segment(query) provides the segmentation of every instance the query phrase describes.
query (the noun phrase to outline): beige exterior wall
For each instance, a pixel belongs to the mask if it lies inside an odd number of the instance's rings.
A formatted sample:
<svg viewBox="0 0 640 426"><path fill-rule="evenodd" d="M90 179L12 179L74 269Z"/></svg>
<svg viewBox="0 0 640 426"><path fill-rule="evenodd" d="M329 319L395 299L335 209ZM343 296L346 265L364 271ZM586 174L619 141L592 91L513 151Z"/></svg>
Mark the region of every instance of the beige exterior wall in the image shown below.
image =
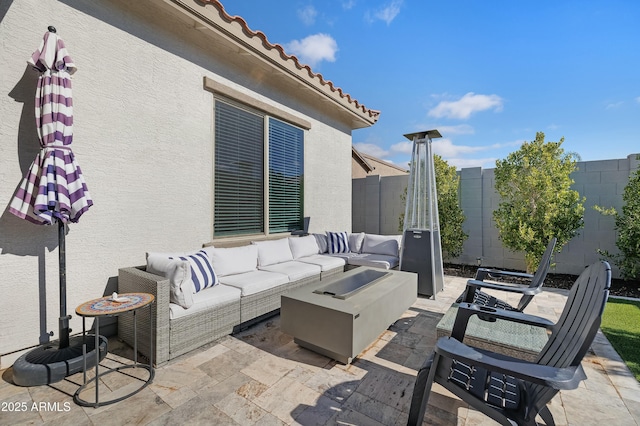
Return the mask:
<svg viewBox="0 0 640 426"><path fill-rule="evenodd" d="M352 158L352 177L353 179L364 178L368 176L370 174L375 173L375 170L369 172L363 168L363 166L354 158Z"/></svg>
<svg viewBox="0 0 640 426"><path fill-rule="evenodd" d="M38 46L48 25L56 26L79 70L73 77L74 101L74 150L95 204L76 225L71 223L67 237L67 282L68 312L73 314L77 304L116 291L118 268L144 263L146 251L174 251L195 249L212 239L213 94L203 89L203 77L209 77L311 122L311 129L305 132L305 216L311 216L311 231L351 229L351 126L318 110L310 100L295 98L295 88L272 87L269 80L257 81L229 62L201 33L169 16L155 1L62 2L53 0L21 0L1 3L7 7L0 23L0 60L3 65L0 91L3 95L0 104L0 135L3 153L0 157L0 197L5 207L0 219L0 293L5 295L0 313L0 368L8 367L27 347L46 341L49 330L58 333L58 256L56 227L40 227L19 219L7 211L14 192L38 151L33 115L33 100L37 75L25 63ZM75 333L82 330L82 322L75 314L70 324Z"/></svg>
<svg viewBox="0 0 640 426"><path fill-rule="evenodd" d="M409 172L406 170L394 165L388 163L380 159L361 153L360 154L369 164L374 169L370 171L365 170L361 164L354 158L352 158L352 170L353 168L352 176L354 179L359 178L364 178L371 175L388 176L408 176Z"/></svg>
<svg viewBox="0 0 640 426"><path fill-rule="evenodd" d="M377 174L381 176L408 176L409 173L408 170L397 167L382 160L363 154L363 157L375 168L370 174Z"/></svg>

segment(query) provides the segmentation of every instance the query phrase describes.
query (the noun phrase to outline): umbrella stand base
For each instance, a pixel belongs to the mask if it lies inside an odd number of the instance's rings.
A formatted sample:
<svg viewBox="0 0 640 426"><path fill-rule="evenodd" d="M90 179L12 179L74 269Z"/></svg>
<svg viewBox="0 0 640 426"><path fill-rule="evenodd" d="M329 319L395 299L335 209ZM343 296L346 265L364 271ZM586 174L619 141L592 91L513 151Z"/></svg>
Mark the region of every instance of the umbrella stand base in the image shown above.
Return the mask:
<svg viewBox="0 0 640 426"><path fill-rule="evenodd" d="M95 364L95 335L80 336L71 337L69 347L60 349L58 340L40 346L28 352L17 359L13 365L13 382L20 386L39 386L58 382L73 374L83 371L84 362L83 357L83 342L86 343L86 369L93 368ZM104 336L100 336L99 353L99 360L103 360L107 353L107 340Z"/></svg>

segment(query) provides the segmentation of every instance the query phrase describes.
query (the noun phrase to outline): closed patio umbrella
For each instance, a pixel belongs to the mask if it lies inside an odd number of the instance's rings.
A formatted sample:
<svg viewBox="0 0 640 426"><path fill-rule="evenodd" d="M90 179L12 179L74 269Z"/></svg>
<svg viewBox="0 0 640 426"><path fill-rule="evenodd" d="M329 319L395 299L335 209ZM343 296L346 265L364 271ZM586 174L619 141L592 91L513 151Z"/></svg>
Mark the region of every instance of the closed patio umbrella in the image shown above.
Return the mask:
<svg viewBox="0 0 640 426"><path fill-rule="evenodd" d="M77 222L83 213L93 204L80 168L76 161L70 145L73 139L73 115L71 83L71 75L76 71L76 67L68 53L63 41L56 33L55 28L49 26L49 32L45 33L41 44L28 61L40 74L37 85L35 99L35 114L36 126L41 149L26 174L14 196L10 205L10 212L19 217L39 225L58 224L58 233L60 298L59 339L57 347L50 346L26 358L36 365L44 364L46 370L52 370L46 363L63 361L69 374L68 358L75 351L70 348L69 318L66 305L66 267L65 232L67 222ZM20 369L22 358L14 364L14 379L22 380ZM26 378L24 385L33 385L31 378ZM34 366L26 368L33 371Z"/></svg>
<svg viewBox="0 0 640 426"><path fill-rule="evenodd" d="M73 113L71 83L71 75L76 71L76 67L69 55L62 39L53 32L46 32L40 47L28 61L40 74L36 90L35 109L36 130L38 134L41 150L28 171L10 205L10 211L17 216L37 224L77 222L82 214L93 204L80 168L75 159L70 146L73 139Z"/></svg>

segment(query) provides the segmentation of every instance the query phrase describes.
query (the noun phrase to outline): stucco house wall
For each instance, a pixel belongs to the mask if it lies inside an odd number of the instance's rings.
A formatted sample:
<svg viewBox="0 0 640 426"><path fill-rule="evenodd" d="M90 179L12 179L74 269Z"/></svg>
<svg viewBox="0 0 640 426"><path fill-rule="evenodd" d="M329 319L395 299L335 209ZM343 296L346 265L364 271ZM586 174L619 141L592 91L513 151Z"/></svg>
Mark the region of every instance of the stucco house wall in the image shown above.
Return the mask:
<svg viewBox="0 0 640 426"><path fill-rule="evenodd" d="M213 238L213 94L202 87L205 77L309 122L311 128L305 132L305 164L304 215L311 217L311 231L351 230L351 123L332 106L315 102L291 84L249 73L245 64L192 25L178 20L162 0L58 0L4 0L0 2L0 62L3 66L0 82L0 144L0 200L5 205L0 220L0 294L4 294L0 318L0 368L8 367L26 348L57 337L59 312L57 228L33 225L10 214L7 209L16 188L39 150L33 113L37 74L25 65L49 25L55 25L78 69L73 77L74 113L74 142L72 146L95 204L76 224L70 224L66 242L68 312L73 314L77 304L116 291L118 268L144 264L146 251L175 251L196 249ZM74 314L70 324L74 334L82 329L81 320Z"/></svg>

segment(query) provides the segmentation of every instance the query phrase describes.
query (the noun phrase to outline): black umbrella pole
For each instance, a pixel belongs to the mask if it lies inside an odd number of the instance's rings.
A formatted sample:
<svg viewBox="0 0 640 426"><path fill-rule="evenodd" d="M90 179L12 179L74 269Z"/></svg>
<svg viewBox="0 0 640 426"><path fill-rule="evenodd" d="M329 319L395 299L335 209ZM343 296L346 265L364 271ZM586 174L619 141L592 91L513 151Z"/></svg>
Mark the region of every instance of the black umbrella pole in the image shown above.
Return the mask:
<svg viewBox="0 0 640 426"><path fill-rule="evenodd" d="M59 348L65 348L69 347L69 338L70 334L69 323L70 316L67 315L66 284L66 258L65 235L65 225L62 220L58 220L59 254L59 274L60 306L59 329Z"/></svg>

